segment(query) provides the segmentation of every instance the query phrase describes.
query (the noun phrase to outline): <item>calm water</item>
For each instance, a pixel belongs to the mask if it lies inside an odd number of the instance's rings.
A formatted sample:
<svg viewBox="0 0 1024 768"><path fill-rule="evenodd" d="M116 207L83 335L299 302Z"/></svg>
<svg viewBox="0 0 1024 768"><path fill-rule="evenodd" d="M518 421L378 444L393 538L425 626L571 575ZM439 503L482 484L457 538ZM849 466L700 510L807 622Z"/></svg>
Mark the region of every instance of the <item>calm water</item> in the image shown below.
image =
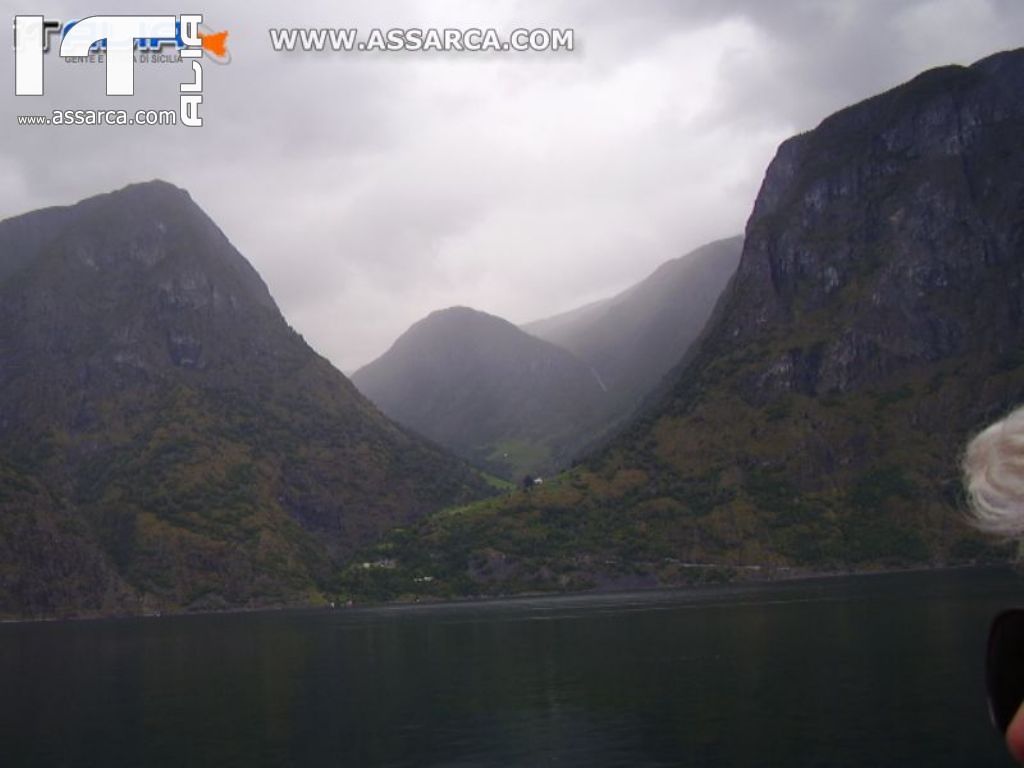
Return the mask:
<svg viewBox="0 0 1024 768"><path fill-rule="evenodd" d="M0 765L7 766L548 766L1004 766L1010 764L986 719L982 674L984 641L990 616L1005 605L1024 605L1024 579L1002 570L880 576L689 592L526 600L487 604L0 626Z"/></svg>

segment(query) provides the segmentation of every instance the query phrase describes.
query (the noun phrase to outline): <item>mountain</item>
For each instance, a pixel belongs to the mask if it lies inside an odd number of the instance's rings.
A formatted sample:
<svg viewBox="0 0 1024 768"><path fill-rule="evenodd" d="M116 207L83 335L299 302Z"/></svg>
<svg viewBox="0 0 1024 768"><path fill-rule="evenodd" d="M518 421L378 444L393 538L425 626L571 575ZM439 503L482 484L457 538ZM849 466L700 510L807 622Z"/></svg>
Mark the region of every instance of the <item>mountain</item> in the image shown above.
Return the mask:
<svg viewBox="0 0 1024 768"><path fill-rule="evenodd" d="M501 318L459 306L436 312L413 325L385 354L352 375L355 385L391 418L507 479L519 479L524 473L543 474L563 464L599 429L607 413L608 397L592 370L564 349L529 335Z"/></svg>
<svg viewBox="0 0 1024 768"><path fill-rule="evenodd" d="M959 466L961 452L970 435L1024 399L1024 49L991 56L969 67L946 66L829 117L814 130L783 142L769 168L748 222L739 269L698 346L677 370L662 399L588 462L543 487L423 522L387 537L386 547L399 566L383 581L349 575L349 588L360 594L433 591L439 594L570 588L609 584L663 584L771 573L786 569L821 570L957 563L1010 555L1008 549L992 546L965 524Z"/></svg>
<svg viewBox="0 0 1024 768"><path fill-rule="evenodd" d="M665 264L640 283L614 297L517 328L501 319L463 307L436 312L410 328L386 354L353 374L353 382L390 417L506 479L517 479L525 474L547 474L568 464L580 451L627 416L681 358L700 333L739 260L742 237L715 242Z"/></svg>
<svg viewBox="0 0 1024 768"><path fill-rule="evenodd" d="M654 390L662 378L679 362L705 326L717 300L737 268L743 244L741 236L714 242L662 265L644 280L616 296L559 315L522 326L524 331L567 349L595 370L621 410L625 411Z"/></svg>
<svg viewBox="0 0 1024 768"><path fill-rule="evenodd" d="M320 600L344 558L389 528L441 508L485 495L479 475L435 447L390 422L288 326L259 275L182 189L153 181L89 199L72 206L44 210L0 222L0 615L56 615L302 603Z"/></svg>

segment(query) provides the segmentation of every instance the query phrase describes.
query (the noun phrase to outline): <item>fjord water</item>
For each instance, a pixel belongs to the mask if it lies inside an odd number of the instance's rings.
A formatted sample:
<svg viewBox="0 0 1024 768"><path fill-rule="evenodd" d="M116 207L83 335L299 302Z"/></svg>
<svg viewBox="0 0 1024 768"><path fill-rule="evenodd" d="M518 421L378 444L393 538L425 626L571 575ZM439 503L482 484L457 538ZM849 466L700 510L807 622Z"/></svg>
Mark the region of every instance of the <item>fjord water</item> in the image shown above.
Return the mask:
<svg viewBox="0 0 1024 768"><path fill-rule="evenodd" d="M1003 766L1009 763L986 718L982 657L988 622L1003 607L1024 604L1024 578L1007 570L966 570L826 579L755 586L726 586L686 591L529 599L485 603L0 625L0 762L7 766L737 766Z"/></svg>

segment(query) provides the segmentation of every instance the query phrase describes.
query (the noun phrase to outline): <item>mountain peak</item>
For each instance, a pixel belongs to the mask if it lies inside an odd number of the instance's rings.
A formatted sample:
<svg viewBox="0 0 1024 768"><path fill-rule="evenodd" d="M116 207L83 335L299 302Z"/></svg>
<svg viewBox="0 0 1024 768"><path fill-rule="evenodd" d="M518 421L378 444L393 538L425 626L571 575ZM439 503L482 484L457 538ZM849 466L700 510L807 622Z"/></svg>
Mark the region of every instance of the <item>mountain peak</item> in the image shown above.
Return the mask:
<svg viewBox="0 0 1024 768"><path fill-rule="evenodd" d="M465 305L456 305L430 312L423 320L434 322L441 320L462 322L487 319L494 320L498 320L504 322L501 318Z"/></svg>
<svg viewBox="0 0 1024 768"><path fill-rule="evenodd" d="M117 231L122 231L122 225L137 222L157 222L198 225L206 229L217 229L212 221L186 190L163 180L156 179L150 181L134 183L108 193L88 197L69 207L87 216L107 216L117 220L118 226Z"/></svg>
<svg viewBox="0 0 1024 768"><path fill-rule="evenodd" d="M516 327L505 319L489 313L466 306L457 305L432 312L413 326L410 331L422 332L427 331L434 332L441 329L445 332L477 333L487 329L506 329L513 332L517 331Z"/></svg>
<svg viewBox="0 0 1024 768"><path fill-rule="evenodd" d="M183 210L189 210L205 217L205 213L194 201L187 190L161 179L132 183L108 193L94 196L80 201L79 205L95 201L99 203L127 205L134 209L144 206L150 206L156 211L167 208L179 208Z"/></svg>
<svg viewBox="0 0 1024 768"><path fill-rule="evenodd" d="M525 472L546 472L563 463L591 436L603 419L608 400L599 380L587 366L564 349L530 335L500 317L462 306L436 311L414 324L384 355L353 374L353 382L389 416L496 473L513 479Z"/></svg>
<svg viewBox="0 0 1024 768"><path fill-rule="evenodd" d="M0 223L0 508L0 559L16 578L0 578L0 614L100 609L101 600L133 610L139 605L208 607L305 601L326 585L333 564L392 524L406 523L431 510L482 495L483 483L467 467L388 421L287 325L258 274L184 190L160 181L131 186L69 206L38 211ZM63 583L41 583L38 563L55 563L75 575Z"/></svg>
<svg viewBox="0 0 1024 768"><path fill-rule="evenodd" d="M172 211L189 214L206 219L206 215L194 201L188 191L160 178L147 181L132 183L112 191L86 197L71 205L55 207L33 212L27 215L34 216L61 210L75 213L77 215L95 215L101 211L122 210L128 216L141 216L145 218L158 217Z"/></svg>
<svg viewBox="0 0 1024 768"><path fill-rule="evenodd" d="M140 193L150 195L169 195L190 197L189 192L185 189L177 186L172 183L162 179L155 178L147 181L137 182L131 183L119 189L113 191L107 194L114 196L130 193Z"/></svg>
<svg viewBox="0 0 1024 768"><path fill-rule="evenodd" d="M19 273L46 281L49 273L62 272L69 300L77 293L119 301L160 291L172 304L193 307L217 304L237 310L252 305L277 314L277 308L261 278L186 190L162 180L152 180L84 199L73 205L40 210L0 222L0 283Z"/></svg>

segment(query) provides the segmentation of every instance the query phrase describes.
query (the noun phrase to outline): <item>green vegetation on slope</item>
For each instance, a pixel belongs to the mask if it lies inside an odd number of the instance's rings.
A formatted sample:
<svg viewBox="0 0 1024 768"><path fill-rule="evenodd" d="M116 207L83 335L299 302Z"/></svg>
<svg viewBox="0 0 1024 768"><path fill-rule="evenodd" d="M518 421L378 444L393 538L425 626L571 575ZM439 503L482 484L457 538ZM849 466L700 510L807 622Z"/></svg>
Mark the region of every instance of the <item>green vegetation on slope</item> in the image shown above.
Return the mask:
<svg viewBox="0 0 1024 768"><path fill-rule="evenodd" d="M1017 202L1024 196L1024 51L1012 51L964 68L944 68L833 116L814 131L786 142L771 165L748 225L741 265L705 336L659 399L601 452L551 483L457 511L441 513L388 536L336 585L339 593L376 597L494 594L527 590L686 583L795 569L828 570L941 565L1010 558L1012 547L992 543L966 525L959 473L960 451L973 433L1024 400L1023 214Z"/></svg>
<svg viewBox="0 0 1024 768"><path fill-rule="evenodd" d="M434 510L493 494L492 484L461 462L387 420L288 326L258 275L184 191L156 182L0 223L0 547L0 616L53 616L318 603L340 563L392 526L408 523Z"/></svg>

